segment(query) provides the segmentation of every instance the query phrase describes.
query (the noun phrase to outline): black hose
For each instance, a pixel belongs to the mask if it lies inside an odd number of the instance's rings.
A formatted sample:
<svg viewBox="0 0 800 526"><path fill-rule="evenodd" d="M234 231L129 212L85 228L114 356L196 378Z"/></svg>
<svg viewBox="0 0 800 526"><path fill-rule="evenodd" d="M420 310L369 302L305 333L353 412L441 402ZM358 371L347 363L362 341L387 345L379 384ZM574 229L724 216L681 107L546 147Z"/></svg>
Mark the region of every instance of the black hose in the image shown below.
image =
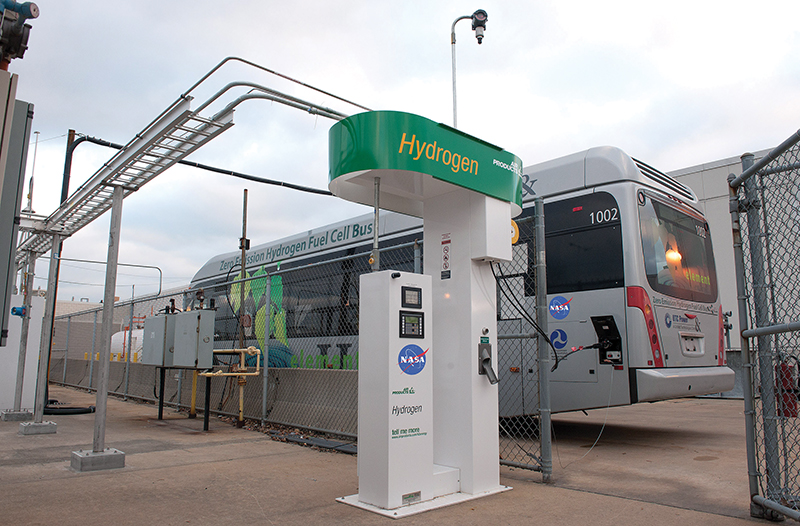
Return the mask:
<svg viewBox="0 0 800 526"><path fill-rule="evenodd" d="M43 414L48 415L74 415L94 413L96 409L95 406L81 407L58 407L46 406L44 409Z"/></svg>

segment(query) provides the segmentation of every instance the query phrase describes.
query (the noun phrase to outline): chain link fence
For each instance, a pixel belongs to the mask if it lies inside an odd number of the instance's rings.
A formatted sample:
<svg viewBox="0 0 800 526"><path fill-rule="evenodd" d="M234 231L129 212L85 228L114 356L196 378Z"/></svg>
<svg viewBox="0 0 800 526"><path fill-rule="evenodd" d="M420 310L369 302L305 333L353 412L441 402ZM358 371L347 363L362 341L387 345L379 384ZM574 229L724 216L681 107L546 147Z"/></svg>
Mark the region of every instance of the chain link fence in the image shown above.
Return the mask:
<svg viewBox="0 0 800 526"><path fill-rule="evenodd" d="M543 449L549 453L550 436L549 427L549 410L542 414L541 408L550 404L543 404L540 395L540 375L549 372L540 370L539 350L541 341L536 330L541 324L546 331L546 318L537 319L537 256L544 248L537 249L536 217L533 208L529 208L516 221L519 231L518 241L513 245L513 258L511 262L494 265L493 269L497 279L498 299L498 356L500 439L501 464L541 471L547 480L550 476L552 465L549 455L543 455ZM539 299L543 305L545 298Z"/></svg>
<svg viewBox="0 0 800 526"><path fill-rule="evenodd" d="M158 400L159 374L155 366L141 363L144 320L173 307L179 310L215 308L214 349L229 350L253 346L264 351L265 377L248 377L244 389L244 417L353 438L357 436L359 275L371 271L366 245L344 256L332 259L314 258L270 268L263 266L243 276L238 268L219 281L165 295L115 305L109 383L111 394L152 403ZM536 315L535 226L531 208L519 222L521 236L514 248L514 261L494 266L498 282L498 329L502 339L498 340L501 463L544 472L549 478L550 460L542 458L542 416L540 412L538 342L533 332ZM56 317L50 381L92 390L97 384L97 359L103 314L101 309ZM173 368L165 374L164 405L188 409L192 399L192 385L196 385L196 408L204 411L206 381L195 382L194 370ZM420 273L422 268L422 243L416 241L381 247L380 268ZM236 377L216 377L211 380L210 407L212 414L239 415L238 385ZM238 365L239 355L214 354L214 369L228 372ZM248 370L254 370L258 357L247 357ZM549 445L549 426L545 434Z"/></svg>
<svg viewBox="0 0 800 526"><path fill-rule="evenodd" d="M755 164L752 155L742 156L743 174L737 178L731 177L731 205L737 273L740 319L742 329L744 369L750 373L745 376L745 415L747 420L748 464L752 500L751 515L777 519L776 512L800 521L800 419L798 415L798 396L800 392L800 307L796 297L800 286L800 144L800 131Z"/></svg>

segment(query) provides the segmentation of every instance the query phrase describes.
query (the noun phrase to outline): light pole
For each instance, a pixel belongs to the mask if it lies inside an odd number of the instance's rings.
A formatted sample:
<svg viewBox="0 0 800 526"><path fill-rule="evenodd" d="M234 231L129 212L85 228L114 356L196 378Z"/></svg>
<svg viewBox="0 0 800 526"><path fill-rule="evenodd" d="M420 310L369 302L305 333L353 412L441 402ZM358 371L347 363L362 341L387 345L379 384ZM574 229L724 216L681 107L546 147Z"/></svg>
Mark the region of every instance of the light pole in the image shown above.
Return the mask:
<svg viewBox="0 0 800 526"><path fill-rule="evenodd" d="M458 21L468 19L472 19L472 28L480 45L483 39L488 16L485 10L480 9L475 11L472 15L459 16L453 23L451 27L452 70L453 96L453 127L457 129L457 115L456 92L456 56L455 45L456 41L455 34L455 26Z"/></svg>

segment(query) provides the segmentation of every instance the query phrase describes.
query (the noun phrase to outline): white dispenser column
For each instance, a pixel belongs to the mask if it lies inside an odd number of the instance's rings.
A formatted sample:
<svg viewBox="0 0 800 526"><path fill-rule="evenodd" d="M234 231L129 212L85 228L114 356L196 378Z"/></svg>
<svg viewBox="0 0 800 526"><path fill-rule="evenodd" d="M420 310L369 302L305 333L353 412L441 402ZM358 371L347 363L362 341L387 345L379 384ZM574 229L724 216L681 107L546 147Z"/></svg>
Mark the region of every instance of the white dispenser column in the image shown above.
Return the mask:
<svg viewBox="0 0 800 526"><path fill-rule="evenodd" d="M432 276L433 310L437 314L433 340L434 400L437 410L434 425L434 460L436 464L460 468L461 493L474 495L505 490L499 482L498 388L489 381L491 374L479 374L479 345L488 343L490 347L492 371L497 372L496 305L496 285L489 261L496 260L507 261L511 259L510 229L511 213L510 204L463 189L456 189L449 193L426 200L424 206L425 274Z"/></svg>

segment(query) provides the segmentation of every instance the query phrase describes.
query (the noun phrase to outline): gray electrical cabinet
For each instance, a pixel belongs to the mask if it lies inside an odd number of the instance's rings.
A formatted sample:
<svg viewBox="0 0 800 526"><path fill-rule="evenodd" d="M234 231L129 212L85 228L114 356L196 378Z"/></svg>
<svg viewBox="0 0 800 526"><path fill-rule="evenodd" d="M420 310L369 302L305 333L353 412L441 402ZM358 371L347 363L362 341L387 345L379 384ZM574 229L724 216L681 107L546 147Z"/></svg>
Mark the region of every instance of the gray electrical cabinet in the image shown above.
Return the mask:
<svg viewBox="0 0 800 526"><path fill-rule="evenodd" d="M12 306L10 302L16 275L16 266L15 261L20 211L24 190L25 170L33 116L33 104L14 100L16 85L16 76L3 71L0 75L0 117L0 130L2 134L0 141L0 169L0 189L0 346L6 346L10 310Z"/></svg>
<svg viewBox="0 0 800 526"><path fill-rule="evenodd" d="M212 367L213 362L215 310L194 310L176 314L174 344L173 367L181 367L207 369Z"/></svg>
<svg viewBox="0 0 800 526"><path fill-rule="evenodd" d="M141 362L145 364L169 367L173 366L175 330L177 314L167 314L165 315L159 315L145 319L144 326L144 337Z"/></svg>

